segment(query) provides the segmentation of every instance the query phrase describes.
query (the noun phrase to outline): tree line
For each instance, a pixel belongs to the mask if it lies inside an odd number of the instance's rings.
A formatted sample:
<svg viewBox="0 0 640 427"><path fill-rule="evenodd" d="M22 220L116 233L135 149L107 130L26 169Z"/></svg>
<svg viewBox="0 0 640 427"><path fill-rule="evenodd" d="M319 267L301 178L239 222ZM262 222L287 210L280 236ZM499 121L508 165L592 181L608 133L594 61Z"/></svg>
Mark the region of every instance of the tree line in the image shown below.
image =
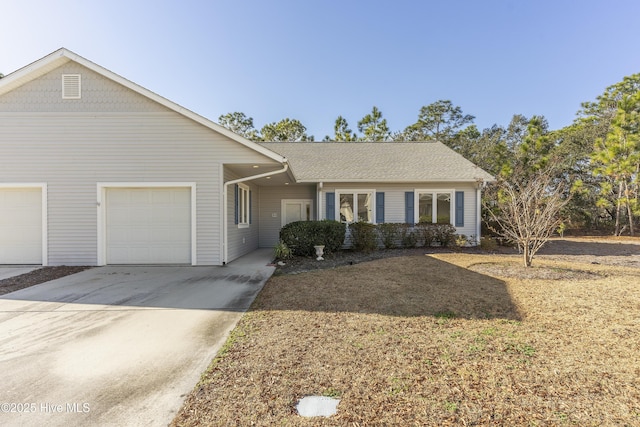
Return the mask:
<svg viewBox="0 0 640 427"><path fill-rule="evenodd" d="M450 100L441 100L420 109L417 122L406 127L403 131L391 132L387 122L382 113L377 107L373 106L372 111L357 122L357 130L360 134L350 128L348 121L341 115L336 118L334 125L334 134L325 136L321 141L342 142L387 142L391 141L420 142L436 139L442 141L451 138L466 125L471 124L476 117L463 114L461 108L452 104ZM219 116L218 120L221 125L244 137L254 141L289 142L298 142L315 141L314 135L308 135L306 127L297 119L286 118L280 121L266 124L259 130L255 128L252 117L247 117L243 112L234 112Z"/></svg>
<svg viewBox="0 0 640 427"><path fill-rule="evenodd" d="M552 190L560 192L566 203L562 206L564 223L560 226L581 229L609 229L616 235L627 233L634 235L640 212L639 194L640 190L640 72L608 87L595 100L582 103L573 123L561 129L551 130L544 115L528 117L516 113L506 126L496 124L480 131L473 122L476 117L464 113L460 107L447 100L440 100L420 108L416 122L399 131L392 132L381 111L375 105L370 113L357 122L357 131L352 130L344 116L337 116L334 125L334 134L325 136L324 141L365 142L409 142L440 141L498 178L523 184L540 175L541 171L551 179ZM315 141L314 137L307 134L306 128L299 120L287 118L280 121L267 124L259 130L254 127L253 119L240 112L234 112L219 116L219 124L253 141L275 141L284 142Z"/></svg>

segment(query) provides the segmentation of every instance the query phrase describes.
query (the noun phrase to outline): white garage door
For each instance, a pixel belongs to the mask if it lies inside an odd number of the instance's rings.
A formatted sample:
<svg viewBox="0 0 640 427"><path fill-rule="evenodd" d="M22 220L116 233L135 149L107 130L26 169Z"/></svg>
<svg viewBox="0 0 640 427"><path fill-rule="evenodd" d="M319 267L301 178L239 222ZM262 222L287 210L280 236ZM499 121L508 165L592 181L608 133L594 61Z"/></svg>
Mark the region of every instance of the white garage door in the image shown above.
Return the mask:
<svg viewBox="0 0 640 427"><path fill-rule="evenodd" d="M106 188L106 263L111 264L156 264L191 263L191 188Z"/></svg>
<svg viewBox="0 0 640 427"><path fill-rule="evenodd" d="M42 264L42 188L0 188L0 264Z"/></svg>

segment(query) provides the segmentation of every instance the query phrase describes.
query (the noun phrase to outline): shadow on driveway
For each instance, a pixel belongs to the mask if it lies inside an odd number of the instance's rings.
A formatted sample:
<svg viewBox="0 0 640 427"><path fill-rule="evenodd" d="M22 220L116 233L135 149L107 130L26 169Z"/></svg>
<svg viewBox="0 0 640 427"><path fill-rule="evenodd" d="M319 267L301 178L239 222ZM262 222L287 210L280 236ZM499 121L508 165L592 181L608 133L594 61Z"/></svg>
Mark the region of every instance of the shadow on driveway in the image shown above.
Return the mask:
<svg viewBox="0 0 640 427"><path fill-rule="evenodd" d="M99 267L11 293L0 297L0 366L3 372L0 402L28 403L30 412L2 413L0 418L1 425L43 425L52 426L91 425L167 425L181 406L185 395L189 393L274 269L266 266L269 256L242 259L223 267Z"/></svg>
<svg viewBox="0 0 640 427"><path fill-rule="evenodd" d="M121 310L127 307L240 311L246 310L275 268L267 266L271 255L261 251L222 267L172 266L110 266L94 268L38 285L0 296L0 300L20 302L17 304L1 304L0 311L46 311L51 310L62 311L95 309L89 306L101 305L106 310Z"/></svg>

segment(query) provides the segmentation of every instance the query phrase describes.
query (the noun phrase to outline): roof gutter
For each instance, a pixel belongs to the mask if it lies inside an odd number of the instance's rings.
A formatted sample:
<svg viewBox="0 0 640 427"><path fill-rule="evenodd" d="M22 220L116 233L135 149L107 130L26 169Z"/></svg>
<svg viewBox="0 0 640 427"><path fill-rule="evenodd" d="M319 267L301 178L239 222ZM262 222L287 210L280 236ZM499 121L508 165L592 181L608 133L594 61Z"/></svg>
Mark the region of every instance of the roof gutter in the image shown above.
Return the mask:
<svg viewBox="0 0 640 427"><path fill-rule="evenodd" d="M409 184L419 182L455 182L474 183L478 182L479 178L475 178L457 179L453 178L443 179L417 179L409 180L371 179L362 178L354 179L347 178L335 179L322 179L296 179L296 183L303 184L333 183L384 183L405 184ZM487 182L492 182L496 179L492 177L494 179L482 178L479 179Z"/></svg>
<svg viewBox="0 0 640 427"><path fill-rule="evenodd" d="M228 195L228 186L252 180L266 177L288 172L289 166L285 157L284 162L284 167L279 170L241 178L225 182L223 186L223 202L222 200L223 212L223 234L222 238L223 250L223 255L222 264L226 265L228 258L228 217L227 209Z"/></svg>

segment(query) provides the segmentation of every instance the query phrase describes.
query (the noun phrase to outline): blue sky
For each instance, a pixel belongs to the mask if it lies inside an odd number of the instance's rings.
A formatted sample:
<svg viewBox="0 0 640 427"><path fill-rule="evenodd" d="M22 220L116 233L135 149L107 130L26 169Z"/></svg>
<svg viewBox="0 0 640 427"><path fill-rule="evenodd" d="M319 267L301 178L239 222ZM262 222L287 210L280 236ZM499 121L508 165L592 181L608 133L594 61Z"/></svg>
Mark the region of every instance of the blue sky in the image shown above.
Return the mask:
<svg viewBox="0 0 640 427"><path fill-rule="evenodd" d="M256 127L287 117L299 119L318 140L331 133L336 116L343 115L352 127L376 104L395 131L415 122L420 107L447 98L475 117L479 129L496 124L507 125L513 114L544 115L553 130L570 124L582 102L592 100L608 86L621 80L624 76L640 72L640 3L636 0L585 1L463 0L418 1L252 0L169 1L163 0L92 1L62 0L3 0L0 12L0 72L7 74L63 46L211 120L230 111L241 111L254 118Z"/></svg>

